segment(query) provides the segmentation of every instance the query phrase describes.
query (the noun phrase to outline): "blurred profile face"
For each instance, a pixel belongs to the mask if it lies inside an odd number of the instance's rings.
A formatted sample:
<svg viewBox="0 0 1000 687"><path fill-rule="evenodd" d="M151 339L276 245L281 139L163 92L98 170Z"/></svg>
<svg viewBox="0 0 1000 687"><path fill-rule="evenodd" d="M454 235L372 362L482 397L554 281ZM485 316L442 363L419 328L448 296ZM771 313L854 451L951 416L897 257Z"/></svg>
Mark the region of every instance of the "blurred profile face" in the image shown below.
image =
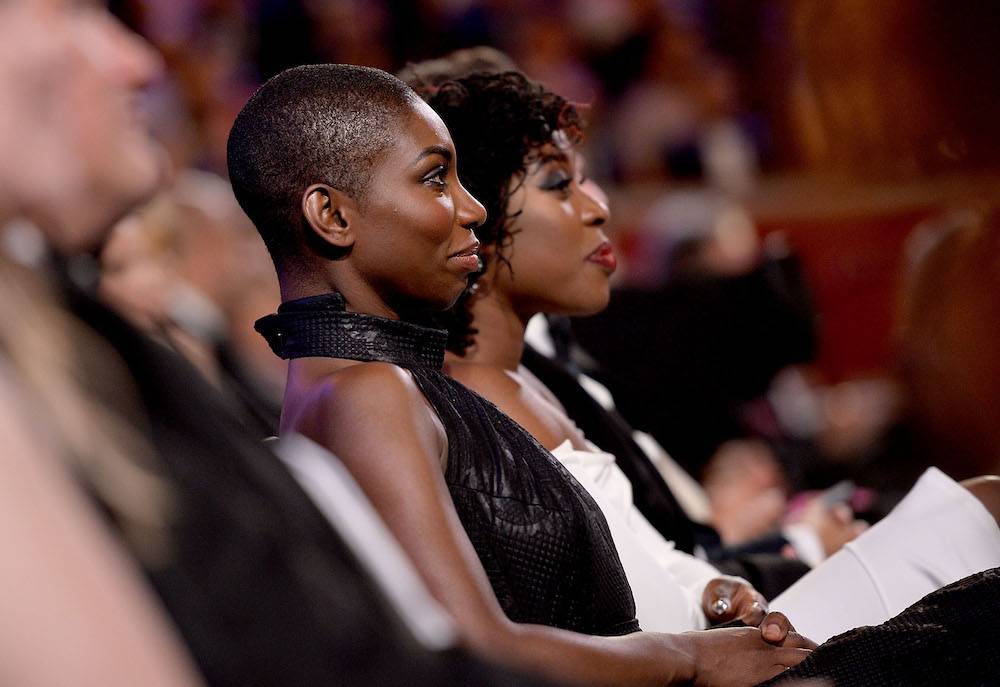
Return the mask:
<svg viewBox="0 0 1000 687"><path fill-rule="evenodd" d="M557 131L552 143L541 149L538 161L532 164L522 182L511 180L518 188L508 201L507 214L519 213L511 226L512 244L502 250L511 264L509 269L495 258L490 265L495 274L493 288L502 290L521 317L528 317L539 312L582 315L595 313L606 307L610 296L610 276L615 270L616 262L611 245L603 230L609 216L605 195L598 185L585 177L582 157L561 133Z"/></svg>
<svg viewBox="0 0 1000 687"><path fill-rule="evenodd" d="M448 130L438 115L423 102L414 102L412 113L402 121L395 142L383 156L373 171L370 188L359 214L360 227L351 254L351 262L363 278L389 307L397 313L408 310L445 309L453 305L467 285L469 276L479 269L478 242L472 229L485 220L485 209L460 183L457 175L455 150Z"/></svg>
<svg viewBox="0 0 1000 687"><path fill-rule="evenodd" d="M143 217L130 214L115 226L101 254L102 269L99 287L102 298L139 327L147 331L154 331L168 321L168 299L175 282L171 257L163 246L157 244L155 237L143 223Z"/></svg>
<svg viewBox="0 0 1000 687"><path fill-rule="evenodd" d="M57 250L66 254L98 249L112 223L155 191L162 175L164 156L150 135L137 106L137 94L160 72L160 59L139 37L129 32L98 4L65 0L9 0L0 3L0 88L5 98L0 118L0 144L5 155L0 164L0 195L11 210L39 224Z"/></svg>

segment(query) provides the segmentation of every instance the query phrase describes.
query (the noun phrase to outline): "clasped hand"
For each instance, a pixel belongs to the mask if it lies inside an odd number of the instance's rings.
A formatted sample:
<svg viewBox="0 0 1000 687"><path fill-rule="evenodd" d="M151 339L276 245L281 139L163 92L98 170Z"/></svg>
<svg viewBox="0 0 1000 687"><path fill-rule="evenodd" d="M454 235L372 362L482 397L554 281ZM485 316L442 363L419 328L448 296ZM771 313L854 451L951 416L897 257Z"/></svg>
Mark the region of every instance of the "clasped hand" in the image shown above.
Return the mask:
<svg viewBox="0 0 1000 687"><path fill-rule="evenodd" d="M793 667L806 658L816 646L814 642L796 632L787 617L778 612L767 612L767 602L752 586L739 578L723 577L712 580L706 587L702 600L707 619L715 625L739 619L749 627L721 629L684 634L693 651L695 670L693 684L717 687L739 687L756 684Z"/></svg>
<svg viewBox="0 0 1000 687"><path fill-rule="evenodd" d="M768 602L754 587L740 577L724 576L714 579L706 585L702 599L702 606L710 625L718 625L736 620L742 621L745 625L759 628L765 641L778 646L790 646L813 649L816 645L812 641L796 633L787 617L778 612L768 613Z"/></svg>

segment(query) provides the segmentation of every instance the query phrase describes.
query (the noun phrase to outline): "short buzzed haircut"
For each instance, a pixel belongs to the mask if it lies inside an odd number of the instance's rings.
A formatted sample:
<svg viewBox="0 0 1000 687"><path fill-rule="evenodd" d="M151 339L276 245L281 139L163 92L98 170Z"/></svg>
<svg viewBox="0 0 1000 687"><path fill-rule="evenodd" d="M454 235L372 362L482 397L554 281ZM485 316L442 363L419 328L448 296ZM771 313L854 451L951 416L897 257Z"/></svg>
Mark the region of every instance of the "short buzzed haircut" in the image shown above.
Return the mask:
<svg viewBox="0 0 1000 687"><path fill-rule="evenodd" d="M326 64L293 67L269 79L248 101L236 118L229 135L227 153L230 178L237 200L258 229L277 267L299 250L303 220L301 203L304 190L314 183L323 183L342 191L363 205L376 161L390 147L400 119L407 117L418 98L400 79L378 69L350 65Z"/></svg>

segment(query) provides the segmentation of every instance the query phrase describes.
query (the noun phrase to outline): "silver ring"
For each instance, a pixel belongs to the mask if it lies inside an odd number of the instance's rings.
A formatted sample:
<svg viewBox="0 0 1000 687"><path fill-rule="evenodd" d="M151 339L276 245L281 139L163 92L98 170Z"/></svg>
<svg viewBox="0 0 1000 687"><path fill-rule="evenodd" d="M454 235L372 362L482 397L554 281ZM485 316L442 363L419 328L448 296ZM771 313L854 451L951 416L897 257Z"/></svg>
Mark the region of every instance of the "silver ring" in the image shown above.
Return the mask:
<svg viewBox="0 0 1000 687"><path fill-rule="evenodd" d="M731 601L728 597L719 597L712 603L711 609L714 614L718 616L723 616L732 608Z"/></svg>

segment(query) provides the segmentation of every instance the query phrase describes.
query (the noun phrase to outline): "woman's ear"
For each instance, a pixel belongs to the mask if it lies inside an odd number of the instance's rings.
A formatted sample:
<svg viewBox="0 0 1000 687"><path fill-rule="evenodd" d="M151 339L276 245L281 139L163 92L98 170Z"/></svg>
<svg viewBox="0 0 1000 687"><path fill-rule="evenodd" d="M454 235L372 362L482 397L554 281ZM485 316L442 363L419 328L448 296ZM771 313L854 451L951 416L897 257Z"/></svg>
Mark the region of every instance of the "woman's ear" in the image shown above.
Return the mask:
<svg viewBox="0 0 1000 687"><path fill-rule="evenodd" d="M334 249L338 252L350 249L355 241L355 226L358 215L356 202L349 196L343 192L325 184L314 184L307 188L302 197L302 210L313 239L318 239L320 245Z"/></svg>

